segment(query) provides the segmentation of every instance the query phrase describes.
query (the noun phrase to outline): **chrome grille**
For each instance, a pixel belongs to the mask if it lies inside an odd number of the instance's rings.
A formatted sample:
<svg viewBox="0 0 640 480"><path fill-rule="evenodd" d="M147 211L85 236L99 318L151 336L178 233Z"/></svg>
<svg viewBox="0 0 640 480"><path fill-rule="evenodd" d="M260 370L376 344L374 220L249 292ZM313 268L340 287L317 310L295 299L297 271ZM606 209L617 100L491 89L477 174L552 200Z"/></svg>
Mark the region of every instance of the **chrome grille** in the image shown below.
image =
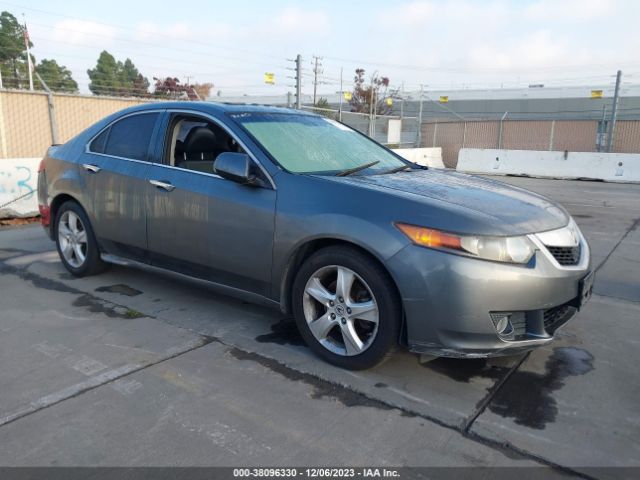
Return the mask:
<svg viewBox="0 0 640 480"><path fill-rule="evenodd" d="M560 265L565 266L573 266L577 265L580 259L581 249L580 245L575 246L546 246L547 249Z"/></svg>

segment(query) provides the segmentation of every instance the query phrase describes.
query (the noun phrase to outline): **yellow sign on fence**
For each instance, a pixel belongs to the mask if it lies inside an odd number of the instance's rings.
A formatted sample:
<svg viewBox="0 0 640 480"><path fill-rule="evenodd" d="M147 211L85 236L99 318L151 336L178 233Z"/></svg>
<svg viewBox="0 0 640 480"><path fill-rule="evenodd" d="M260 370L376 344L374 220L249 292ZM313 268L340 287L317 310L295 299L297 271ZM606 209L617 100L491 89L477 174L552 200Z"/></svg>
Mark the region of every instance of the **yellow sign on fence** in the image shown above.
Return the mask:
<svg viewBox="0 0 640 480"><path fill-rule="evenodd" d="M449 99L449 97L447 96L440 96L439 98L439 102L442 103L448 103Z"/></svg>
<svg viewBox="0 0 640 480"><path fill-rule="evenodd" d="M267 73L264 74L264 83L274 85L275 83L275 75L276 74L267 72Z"/></svg>
<svg viewBox="0 0 640 480"><path fill-rule="evenodd" d="M393 104L393 100L390 96L389 98L386 98L386 105L388 106L392 106Z"/></svg>
<svg viewBox="0 0 640 480"><path fill-rule="evenodd" d="M593 99L602 98L603 96L603 90L591 90L591 98Z"/></svg>
<svg viewBox="0 0 640 480"><path fill-rule="evenodd" d="M343 94L343 96L346 101L350 101L352 98L352 92L346 91L344 91Z"/></svg>

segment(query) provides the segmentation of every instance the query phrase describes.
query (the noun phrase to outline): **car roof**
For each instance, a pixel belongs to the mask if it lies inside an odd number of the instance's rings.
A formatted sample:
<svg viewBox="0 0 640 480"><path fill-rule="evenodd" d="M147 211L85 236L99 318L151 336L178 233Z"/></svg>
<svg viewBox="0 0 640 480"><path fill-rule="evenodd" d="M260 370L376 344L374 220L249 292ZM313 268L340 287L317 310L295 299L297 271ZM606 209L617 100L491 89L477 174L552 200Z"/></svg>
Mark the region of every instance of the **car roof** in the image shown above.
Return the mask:
<svg viewBox="0 0 640 480"><path fill-rule="evenodd" d="M308 115L314 115L313 113L284 107L280 107L269 105L234 103L215 102L203 101L174 101L168 102L149 102L126 109L127 114L138 111L164 109L183 109L204 112L212 114L219 113L286 113Z"/></svg>

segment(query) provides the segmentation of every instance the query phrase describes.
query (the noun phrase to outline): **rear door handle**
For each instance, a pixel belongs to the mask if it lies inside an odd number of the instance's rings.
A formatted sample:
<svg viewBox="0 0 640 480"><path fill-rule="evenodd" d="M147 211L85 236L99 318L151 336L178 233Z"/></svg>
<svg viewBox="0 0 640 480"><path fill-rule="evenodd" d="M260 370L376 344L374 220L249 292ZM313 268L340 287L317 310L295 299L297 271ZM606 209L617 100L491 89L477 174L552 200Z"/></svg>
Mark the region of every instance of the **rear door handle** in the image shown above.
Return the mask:
<svg viewBox="0 0 640 480"><path fill-rule="evenodd" d="M170 183L157 180L149 180L149 184L150 183L158 188L160 188L170 192L171 191L175 189L175 186Z"/></svg>
<svg viewBox="0 0 640 480"><path fill-rule="evenodd" d="M91 173L98 173L101 169L101 168L95 165L91 164L82 164L82 167L87 171Z"/></svg>

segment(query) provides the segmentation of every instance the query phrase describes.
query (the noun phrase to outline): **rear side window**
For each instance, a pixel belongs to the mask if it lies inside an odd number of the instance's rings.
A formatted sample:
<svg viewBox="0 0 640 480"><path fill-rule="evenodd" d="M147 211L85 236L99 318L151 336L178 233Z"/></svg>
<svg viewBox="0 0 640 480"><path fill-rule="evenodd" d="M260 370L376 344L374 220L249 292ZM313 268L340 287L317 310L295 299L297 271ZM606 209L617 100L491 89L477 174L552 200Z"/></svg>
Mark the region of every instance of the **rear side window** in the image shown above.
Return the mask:
<svg viewBox="0 0 640 480"><path fill-rule="evenodd" d="M109 155L138 160L147 160L147 154L149 145L155 124L158 117L158 113L150 113L133 115L116 122L110 127L108 135L105 137L106 141L103 152L97 152ZM95 144L105 132L94 140L91 145L91 151L98 151L93 148ZM95 148L99 148L99 143Z"/></svg>
<svg viewBox="0 0 640 480"><path fill-rule="evenodd" d="M89 149L91 152L98 153L104 153L106 142L110 130L111 129L107 128L91 142Z"/></svg>

